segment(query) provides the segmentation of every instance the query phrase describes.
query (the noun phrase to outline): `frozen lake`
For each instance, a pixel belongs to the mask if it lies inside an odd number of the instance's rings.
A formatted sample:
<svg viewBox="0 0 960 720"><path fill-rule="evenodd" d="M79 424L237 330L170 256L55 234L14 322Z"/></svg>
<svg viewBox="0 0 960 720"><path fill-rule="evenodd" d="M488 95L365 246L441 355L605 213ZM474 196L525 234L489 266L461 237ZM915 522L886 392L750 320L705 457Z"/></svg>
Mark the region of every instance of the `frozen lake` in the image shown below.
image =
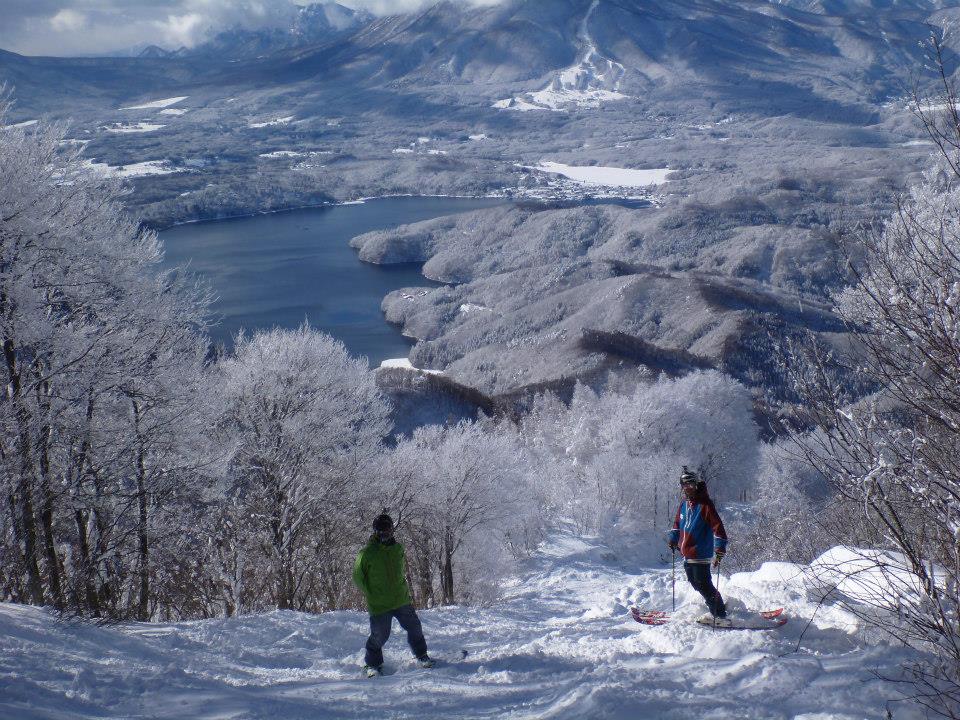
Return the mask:
<svg viewBox="0 0 960 720"><path fill-rule="evenodd" d="M168 267L184 265L207 279L217 298L213 309L220 322L210 331L214 341L228 343L239 329L251 330L274 327L295 328L307 318L313 326L342 340L354 355L366 355L373 366L388 358L406 357L411 343L394 327L385 322L379 305L387 293L400 287L433 285L420 274L420 265L376 266L360 262L348 241L357 234L504 203L499 199L424 197L381 198L358 204L294 210L255 216L182 225L161 232Z"/></svg>

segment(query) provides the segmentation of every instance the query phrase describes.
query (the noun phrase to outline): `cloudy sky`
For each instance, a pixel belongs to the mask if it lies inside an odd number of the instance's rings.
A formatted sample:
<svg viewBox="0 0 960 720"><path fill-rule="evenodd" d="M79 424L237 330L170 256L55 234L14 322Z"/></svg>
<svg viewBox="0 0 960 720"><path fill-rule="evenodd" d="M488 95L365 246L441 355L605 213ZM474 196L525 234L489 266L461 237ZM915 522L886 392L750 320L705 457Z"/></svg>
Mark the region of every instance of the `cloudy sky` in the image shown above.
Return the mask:
<svg viewBox="0 0 960 720"><path fill-rule="evenodd" d="M109 52L145 44L156 44L170 49L197 44L211 31L239 24L248 27L285 25L296 8L292 0L0 0L0 48L27 55L56 55L63 56ZM341 4L370 10L378 14L398 13L429 4L437 0L340 0ZM298 0L298 5L307 4L307 0Z"/></svg>

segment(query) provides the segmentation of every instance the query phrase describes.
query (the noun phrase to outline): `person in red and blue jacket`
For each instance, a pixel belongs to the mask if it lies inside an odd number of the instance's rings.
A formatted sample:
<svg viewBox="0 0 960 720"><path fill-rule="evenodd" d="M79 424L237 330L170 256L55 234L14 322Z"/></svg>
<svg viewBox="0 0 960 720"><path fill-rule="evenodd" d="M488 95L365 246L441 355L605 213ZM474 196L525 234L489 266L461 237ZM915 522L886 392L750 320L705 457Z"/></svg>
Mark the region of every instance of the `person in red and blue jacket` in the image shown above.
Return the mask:
<svg viewBox="0 0 960 720"><path fill-rule="evenodd" d="M684 567L688 581L703 597L715 622L726 619L726 608L721 595L712 583L711 566L717 567L726 552L727 538L723 523L707 491L705 482L693 472L684 467L679 481L685 497L678 509L669 540L671 550L679 550L684 560Z"/></svg>

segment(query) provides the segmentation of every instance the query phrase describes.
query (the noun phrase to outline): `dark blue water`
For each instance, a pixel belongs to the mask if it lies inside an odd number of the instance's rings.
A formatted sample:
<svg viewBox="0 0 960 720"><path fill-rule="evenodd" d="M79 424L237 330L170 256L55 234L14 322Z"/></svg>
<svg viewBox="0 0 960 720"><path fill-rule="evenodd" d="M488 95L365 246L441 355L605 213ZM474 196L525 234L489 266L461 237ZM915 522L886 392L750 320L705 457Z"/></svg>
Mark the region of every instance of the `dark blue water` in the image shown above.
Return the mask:
<svg viewBox="0 0 960 720"><path fill-rule="evenodd" d="M374 366L384 359L407 356L411 343L384 320L380 307L383 297L393 289L433 284L420 274L420 265L380 266L362 263L347 241L361 233L504 203L494 199L407 197L377 199L361 204L287 211L273 214L181 225L162 232L167 266L184 266L205 278L217 297L213 309L220 322L211 330L212 340L231 346L231 338L241 329L296 328L308 319L312 326L342 340L353 355L365 355Z"/></svg>

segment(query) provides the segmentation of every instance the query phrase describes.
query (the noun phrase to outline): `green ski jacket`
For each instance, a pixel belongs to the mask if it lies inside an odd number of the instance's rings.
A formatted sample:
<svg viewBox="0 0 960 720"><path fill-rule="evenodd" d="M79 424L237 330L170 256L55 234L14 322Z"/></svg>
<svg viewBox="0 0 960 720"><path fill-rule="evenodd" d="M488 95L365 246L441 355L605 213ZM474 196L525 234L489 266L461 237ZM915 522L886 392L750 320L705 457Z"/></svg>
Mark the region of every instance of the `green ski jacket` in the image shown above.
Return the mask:
<svg viewBox="0 0 960 720"><path fill-rule="evenodd" d="M369 614L374 615L382 614L411 603L405 575L405 553L402 545L396 541L388 545L381 543L372 535L367 545L361 550L356 559L353 574L354 583L360 588L366 598Z"/></svg>

